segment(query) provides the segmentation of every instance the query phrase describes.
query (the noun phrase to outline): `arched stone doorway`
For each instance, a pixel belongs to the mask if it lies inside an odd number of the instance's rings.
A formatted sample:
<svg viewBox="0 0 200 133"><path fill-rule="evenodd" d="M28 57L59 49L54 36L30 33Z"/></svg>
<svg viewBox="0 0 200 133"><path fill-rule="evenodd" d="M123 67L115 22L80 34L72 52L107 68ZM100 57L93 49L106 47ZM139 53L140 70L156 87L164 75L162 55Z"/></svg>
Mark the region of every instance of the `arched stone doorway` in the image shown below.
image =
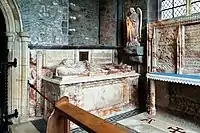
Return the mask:
<svg viewBox="0 0 200 133"><path fill-rule="evenodd" d="M6 94L5 87L6 89L5 84L5 74L8 74L3 72L5 72L3 63L5 63L7 59L7 55L6 53L7 47L6 26L4 17L2 12L0 10L0 99L1 97L0 104L0 133L3 130L1 124L3 124L2 122L4 114L6 109L5 104L5 92Z"/></svg>
<svg viewBox="0 0 200 133"><path fill-rule="evenodd" d="M4 72L4 68L2 64L5 62L6 62L7 58L6 50L7 50L6 28L5 20L2 12L0 10L0 125L2 124L2 120L5 112L4 111L6 110L5 105L5 92L6 94L5 87L6 89L5 84L5 78L4 74L7 74L5 73ZM2 129L0 126L0 131L2 131Z"/></svg>
<svg viewBox="0 0 200 133"><path fill-rule="evenodd" d="M29 63L28 45L29 39L27 33L23 31L23 29L21 17L17 4L15 0L0 0L0 9L4 17L5 23L5 29L6 33L5 33L7 40L7 49L9 49L8 59L11 63L16 57L18 63L16 68L12 67L9 68L8 73L8 113L12 113L14 109L18 109L19 113L19 116L17 120L16 118L16 122L19 122L27 119L28 118L29 94L27 84L28 77Z"/></svg>

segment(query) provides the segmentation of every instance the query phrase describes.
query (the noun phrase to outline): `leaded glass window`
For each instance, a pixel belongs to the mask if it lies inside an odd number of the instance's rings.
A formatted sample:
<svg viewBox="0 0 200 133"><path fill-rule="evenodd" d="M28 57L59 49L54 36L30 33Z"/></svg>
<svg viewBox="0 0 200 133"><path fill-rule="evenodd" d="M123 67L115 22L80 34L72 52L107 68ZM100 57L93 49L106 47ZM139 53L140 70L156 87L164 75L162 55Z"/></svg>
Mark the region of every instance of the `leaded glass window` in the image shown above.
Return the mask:
<svg viewBox="0 0 200 133"><path fill-rule="evenodd" d="M192 14L197 13L199 13L200 11L200 0L191 0L191 12Z"/></svg>
<svg viewBox="0 0 200 133"><path fill-rule="evenodd" d="M161 8L161 19L169 19L182 16L190 15L198 13L200 13L200 0L160 0Z"/></svg>
<svg viewBox="0 0 200 133"><path fill-rule="evenodd" d="M175 17L184 16L187 14L187 9L186 11L187 7L187 0L161 0L161 19L170 19Z"/></svg>

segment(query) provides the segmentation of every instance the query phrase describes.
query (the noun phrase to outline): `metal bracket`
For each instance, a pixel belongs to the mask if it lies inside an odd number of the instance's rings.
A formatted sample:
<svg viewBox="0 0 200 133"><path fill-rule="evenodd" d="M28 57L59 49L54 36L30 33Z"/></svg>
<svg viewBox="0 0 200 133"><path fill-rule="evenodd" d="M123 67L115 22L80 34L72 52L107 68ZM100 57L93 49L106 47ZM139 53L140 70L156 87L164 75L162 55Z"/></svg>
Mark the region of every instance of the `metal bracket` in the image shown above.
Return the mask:
<svg viewBox="0 0 200 133"><path fill-rule="evenodd" d="M17 59L15 57L13 62L8 62L8 67L10 67L14 66L16 69L17 65Z"/></svg>

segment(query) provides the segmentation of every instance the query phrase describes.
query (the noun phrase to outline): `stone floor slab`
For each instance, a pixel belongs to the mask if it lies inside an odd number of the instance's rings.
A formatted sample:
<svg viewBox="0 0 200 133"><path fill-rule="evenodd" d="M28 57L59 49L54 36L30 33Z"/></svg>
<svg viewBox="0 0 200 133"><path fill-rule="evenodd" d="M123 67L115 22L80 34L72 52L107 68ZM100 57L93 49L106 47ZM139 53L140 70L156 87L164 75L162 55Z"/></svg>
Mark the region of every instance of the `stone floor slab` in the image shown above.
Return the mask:
<svg viewBox="0 0 200 133"><path fill-rule="evenodd" d="M160 113L159 111L155 117L150 117L147 113L143 113L117 122L119 126L124 126L125 128L133 130L139 133L179 133L200 133L200 128L197 124L196 126L195 124L180 118L163 112L161 111Z"/></svg>
<svg viewBox="0 0 200 133"><path fill-rule="evenodd" d="M158 111L156 116L151 119L150 118L147 113L143 113L139 114L138 110L132 110L125 113L111 117L105 120L122 128L126 129L127 133L170 133L170 131L175 131L171 133L200 133L200 126L190 122L161 111ZM41 120L37 120L25 123L17 124L11 126L12 133L45 133L46 123L47 122L42 119ZM71 133L88 133L86 132L80 128L76 128L76 129L71 130Z"/></svg>
<svg viewBox="0 0 200 133"><path fill-rule="evenodd" d="M25 122L27 123L23 123L12 125L10 126L11 132L12 133L40 133L40 131L38 131L36 127L30 122Z"/></svg>

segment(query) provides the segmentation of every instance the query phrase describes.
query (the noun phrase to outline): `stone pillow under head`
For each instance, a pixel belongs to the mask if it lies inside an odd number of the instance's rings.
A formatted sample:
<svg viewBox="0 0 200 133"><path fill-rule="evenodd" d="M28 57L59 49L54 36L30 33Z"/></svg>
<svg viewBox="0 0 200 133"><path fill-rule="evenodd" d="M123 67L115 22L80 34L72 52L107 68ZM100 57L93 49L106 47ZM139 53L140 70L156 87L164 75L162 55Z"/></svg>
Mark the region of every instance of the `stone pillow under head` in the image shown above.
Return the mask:
<svg viewBox="0 0 200 133"><path fill-rule="evenodd" d="M88 72L87 62L85 61L80 61L76 63L69 63L65 60L63 60L56 69L56 75L59 76L66 76L75 75L79 75L86 74L86 72Z"/></svg>

